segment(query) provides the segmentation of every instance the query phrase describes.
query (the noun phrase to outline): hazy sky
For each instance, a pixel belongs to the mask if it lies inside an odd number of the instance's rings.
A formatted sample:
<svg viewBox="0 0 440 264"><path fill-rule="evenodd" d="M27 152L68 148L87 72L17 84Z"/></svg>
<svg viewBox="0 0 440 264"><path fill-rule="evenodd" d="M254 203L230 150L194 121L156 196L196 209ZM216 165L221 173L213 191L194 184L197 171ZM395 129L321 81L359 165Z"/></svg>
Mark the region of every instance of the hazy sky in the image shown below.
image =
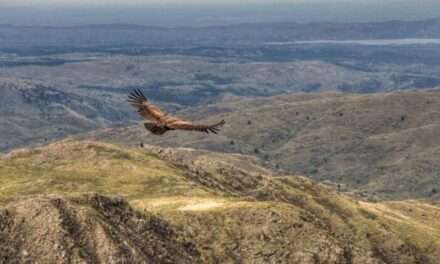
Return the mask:
<svg viewBox="0 0 440 264"><path fill-rule="evenodd" d="M436 17L440 17L440 0L104 0L0 0L0 24L61 26L89 24L109 24L114 23L171 26L199 26L263 22L317 22L321 21L342 22L357 22L395 20L418 20Z"/></svg>
<svg viewBox="0 0 440 264"><path fill-rule="evenodd" d="M425 0L238 0L240 1L234 0L0 0L0 6L69 6L73 7L86 6L103 6L116 5L120 6L159 5L172 5L187 6L202 5L206 6L211 4L218 5L229 5L239 3L241 5L264 4L295 4L302 3L317 4L344 3L370 4L374 3L379 4L385 2L406 3L410 2L422 4L424 2L430 2L434 3L437 1Z"/></svg>

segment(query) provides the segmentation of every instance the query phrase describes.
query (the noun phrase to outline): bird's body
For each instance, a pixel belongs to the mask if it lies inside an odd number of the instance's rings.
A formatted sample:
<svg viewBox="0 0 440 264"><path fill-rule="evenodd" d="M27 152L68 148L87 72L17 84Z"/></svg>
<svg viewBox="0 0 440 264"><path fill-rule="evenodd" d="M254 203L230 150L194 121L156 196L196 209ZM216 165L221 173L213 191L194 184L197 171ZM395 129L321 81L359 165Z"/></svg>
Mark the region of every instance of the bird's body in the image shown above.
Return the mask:
<svg viewBox="0 0 440 264"><path fill-rule="evenodd" d="M129 94L129 100L130 104L136 108L138 112L146 121L143 126L152 133L156 135L162 135L168 131L173 130L183 130L196 131L208 133L211 132L217 134L219 127L225 124L224 120L212 125L197 125L185 120L171 116L168 114L160 110L159 108L148 102L148 100L143 94L140 90L135 90Z"/></svg>
<svg viewBox="0 0 440 264"><path fill-rule="evenodd" d="M169 128L164 125L162 125L152 122L144 122L144 127L152 133L156 135L161 135L170 130L174 130Z"/></svg>

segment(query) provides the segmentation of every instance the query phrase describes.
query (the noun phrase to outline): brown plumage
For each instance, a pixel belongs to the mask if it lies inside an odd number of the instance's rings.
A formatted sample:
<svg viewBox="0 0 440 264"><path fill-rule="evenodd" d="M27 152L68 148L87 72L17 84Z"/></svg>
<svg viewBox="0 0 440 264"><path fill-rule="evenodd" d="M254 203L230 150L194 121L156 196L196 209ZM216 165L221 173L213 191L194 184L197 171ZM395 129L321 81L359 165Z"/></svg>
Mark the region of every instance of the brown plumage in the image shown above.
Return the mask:
<svg viewBox="0 0 440 264"><path fill-rule="evenodd" d="M207 133L211 132L217 134L219 130L219 128L225 124L225 121L223 120L218 123L211 125L198 125L191 122L187 121L171 116L166 113L162 111L157 107L148 102L148 100L140 90L135 90L130 93L129 97L128 102L137 109L137 111L147 122L144 123L144 127L152 133L157 135L161 135L170 130L186 130L203 132Z"/></svg>

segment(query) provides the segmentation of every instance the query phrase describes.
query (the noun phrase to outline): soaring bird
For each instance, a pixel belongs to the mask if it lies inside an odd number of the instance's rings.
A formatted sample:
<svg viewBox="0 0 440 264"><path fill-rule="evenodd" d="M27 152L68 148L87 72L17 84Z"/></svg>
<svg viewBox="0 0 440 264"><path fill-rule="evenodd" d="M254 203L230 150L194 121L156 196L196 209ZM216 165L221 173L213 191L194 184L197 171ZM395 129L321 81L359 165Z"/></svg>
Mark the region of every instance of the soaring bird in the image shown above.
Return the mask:
<svg viewBox="0 0 440 264"><path fill-rule="evenodd" d="M162 135L166 132L170 130L186 130L203 132L208 133L213 132L211 133L218 134L219 128L225 124L225 121L223 120L215 124L210 125L194 124L192 122L180 119L172 116L162 111L157 107L150 103L143 93L138 89L131 91L128 97L128 102L137 109L137 111L146 121L143 126L152 133L156 135Z"/></svg>

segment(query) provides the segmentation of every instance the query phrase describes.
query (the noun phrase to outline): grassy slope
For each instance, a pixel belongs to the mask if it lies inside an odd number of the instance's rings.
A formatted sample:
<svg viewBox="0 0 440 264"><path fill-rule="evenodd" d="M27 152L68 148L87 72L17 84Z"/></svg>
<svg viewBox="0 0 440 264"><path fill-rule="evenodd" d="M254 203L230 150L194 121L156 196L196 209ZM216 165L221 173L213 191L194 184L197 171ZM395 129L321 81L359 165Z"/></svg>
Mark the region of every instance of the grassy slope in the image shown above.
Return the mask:
<svg viewBox="0 0 440 264"><path fill-rule="evenodd" d="M434 263L440 256L440 227L436 222L440 213L440 208L415 201L379 203L360 203L302 177L271 176L270 172L256 165L254 159L238 155L226 155L187 149L162 149L149 146L145 149L124 149L108 144L92 142L63 141L41 148L17 151L0 157L0 200L3 204L40 194L76 195L85 192L123 195L137 209L154 212L184 231L186 235L194 240L205 261L233 262L238 259L247 260L251 263L261 263L278 260L286 262L290 260L307 263L317 259L322 262L334 263L351 260L355 263Z"/></svg>
<svg viewBox="0 0 440 264"><path fill-rule="evenodd" d="M147 154L136 151L126 151L110 145L93 143L59 142L43 148L15 151L1 158L0 177L1 188L0 201L4 203L14 198L44 193L71 194L89 192L99 192L105 194L118 194L130 200L158 197L164 194L168 196L174 193L190 195L207 195L207 192L201 189L194 188L182 178L182 172L168 164Z"/></svg>

